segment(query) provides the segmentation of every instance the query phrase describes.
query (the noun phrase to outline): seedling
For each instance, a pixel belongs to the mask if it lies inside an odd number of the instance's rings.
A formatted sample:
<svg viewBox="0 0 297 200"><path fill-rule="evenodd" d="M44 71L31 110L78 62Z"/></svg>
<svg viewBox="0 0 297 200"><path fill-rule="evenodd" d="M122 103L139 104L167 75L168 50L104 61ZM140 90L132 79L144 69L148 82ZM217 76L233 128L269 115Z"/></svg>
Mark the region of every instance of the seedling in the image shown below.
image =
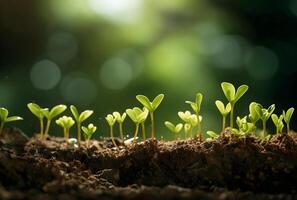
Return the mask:
<svg viewBox="0 0 297 200"><path fill-rule="evenodd" d="M224 93L224 94L231 105L230 118L230 126L231 130L233 128L234 112L234 107L237 101L247 92L248 88L248 86L246 85L242 85L236 90L233 84L227 82L223 82L221 85L222 89Z"/></svg>
<svg viewBox="0 0 297 200"><path fill-rule="evenodd" d="M0 126L0 136L1 136L4 126L5 123L10 122L21 120L23 120L23 118L18 116L10 116L9 118L8 114L9 116L9 111L5 108L1 107L3 108L0 108L0 121L1 119Z"/></svg>
<svg viewBox="0 0 297 200"><path fill-rule="evenodd" d="M47 123L45 131L43 135L43 138L42 139L48 135L49 130L51 123L53 119L54 118L61 114L62 113L67 109L67 106L61 104L56 106L55 106L49 111L48 109L44 110L44 114L47 119Z"/></svg>
<svg viewBox="0 0 297 200"><path fill-rule="evenodd" d="M247 116L246 116L242 118L238 117L237 118L236 122L238 126L240 134L240 135L247 136L245 135L250 134L252 133L256 130L256 126L253 123L247 122Z"/></svg>
<svg viewBox="0 0 297 200"><path fill-rule="evenodd" d="M191 134L192 130L192 128L191 124L185 123L184 126L185 139L187 139L188 135Z"/></svg>
<svg viewBox="0 0 297 200"><path fill-rule="evenodd" d="M122 115L118 112L113 112L113 116L114 116L119 125L120 135L122 141L124 140L123 125L123 123L126 118L127 114L124 112Z"/></svg>
<svg viewBox="0 0 297 200"><path fill-rule="evenodd" d="M149 112L148 109L141 110L140 108L136 107L132 108L134 109L127 109L126 112L127 114L130 118L135 124L135 130L134 137L133 141L136 142L136 140L138 133L139 128L139 124L143 123L147 118Z"/></svg>
<svg viewBox="0 0 297 200"><path fill-rule="evenodd" d="M287 126L287 132L289 135L290 131L290 124L291 118L294 112L294 108L292 108L294 107L290 108L286 111L288 112L283 111L283 117L285 122Z"/></svg>
<svg viewBox="0 0 297 200"><path fill-rule="evenodd" d="M274 104L269 107L270 108L264 109L262 105L258 104L260 106L261 110L260 115L261 115L262 125L263 130L262 133L262 138L266 138L267 136L267 130L266 125L268 120L271 116L273 113L275 109L275 105Z"/></svg>
<svg viewBox="0 0 297 200"><path fill-rule="evenodd" d="M198 121L197 116L196 114L192 114L190 111L187 111L183 112L178 112L178 115L185 123L191 125L187 128L189 128L189 130L186 134L187 136L190 132L190 134L192 138L192 134L193 128L197 126L198 125ZM202 116L199 116L199 120L201 123L202 119Z"/></svg>
<svg viewBox="0 0 297 200"><path fill-rule="evenodd" d="M77 133L78 145L80 145L81 139L81 126L82 122L86 120L88 118L93 114L93 111L91 110L86 110L82 112L81 111L80 115L77 109L73 104L72 106L71 104L70 109L76 122L77 128Z"/></svg>
<svg viewBox="0 0 297 200"><path fill-rule="evenodd" d="M167 121L164 123L167 128L175 135L175 139L177 139L178 135L182 129L183 128L183 124L181 123L180 123L176 125L175 125L172 123L168 121Z"/></svg>
<svg viewBox="0 0 297 200"><path fill-rule="evenodd" d="M208 135L213 139L217 139L219 136L219 134L218 134L213 131L207 131L207 135Z"/></svg>
<svg viewBox="0 0 297 200"><path fill-rule="evenodd" d="M56 124L63 128L64 136L65 140L68 141L69 137L69 132L70 128L74 125L75 121L71 118L73 117L63 116L56 120Z"/></svg>
<svg viewBox="0 0 297 200"><path fill-rule="evenodd" d="M77 139L75 138L72 138L68 139L68 144L73 147L78 147L77 143Z"/></svg>
<svg viewBox="0 0 297 200"><path fill-rule="evenodd" d="M255 125L256 125L256 122L260 120L262 115L262 110L259 104L255 102L251 102L253 103L250 103L249 108L249 119L251 122L252 123Z"/></svg>
<svg viewBox="0 0 297 200"><path fill-rule="evenodd" d="M84 126L82 126L82 130L84 134L84 136L86 143L87 148L89 148L89 142L91 138L97 129L96 125L95 127L92 123L90 124L86 127Z"/></svg>
<svg viewBox="0 0 297 200"><path fill-rule="evenodd" d="M110 137L114 146L117 147L117 144L115 142L113 132L113 128L116 121L116 119L113 115L109 114L105 117L105 118L108 123L108 124L110 128Z"/></svg>
<svg viewBox="0 0 297 200"><path fill-rule="evenodd" d="M155 137L154 117L154 113L155 111L161 103L164 97L164 94L158 94L160 95L156 96L152 102L145 96L143 95L137 95L136 98L145 108L147 108L150 114L151 124L151 138L154 139Z"/></svg>
<svg viewBox="0 0 297 200"><path fill-rule="evenodd" d="M187 101L185 102L188 104L190 104L197 117L197 119L200 117L199 112L200 114L202 99L203 101L203 95L201 93L197 93L196 96L195 102ZM198 133L197 136L198 137L200 142L202 142L202 133L200 120L197 120Z"/></svg>
<svg viewBox="0 0 297 200"><path fill-rule="evenodd" d="M226 127L226 118L229 113L230 113L231 109L231 105L229 102L226 106L226 108L223 103L224 102L222 102L218 100L215 103L217 107L223 118L222 127L222 131L221 131L224 135L224 131Z"/></svg>
<svg viewBox="0 0 297 200"><path fill-rule="evenodd" d="M279 118L276 114L272 114L271 119L272 117L272 120L276 128L276 134L278 134L282 133L284 126L283 119L283 115L280 115Z"/></svg>
<svg viewBox="0 0 297 200"><path fill-rule="evenodd" d="M34 103L30 103L28 104L27 105L28 109L39 119L40 123L40 134L41 138L43 138L44 132L44 122L45 112L49 110L46 108L42 108L38 105Z"/></svg>

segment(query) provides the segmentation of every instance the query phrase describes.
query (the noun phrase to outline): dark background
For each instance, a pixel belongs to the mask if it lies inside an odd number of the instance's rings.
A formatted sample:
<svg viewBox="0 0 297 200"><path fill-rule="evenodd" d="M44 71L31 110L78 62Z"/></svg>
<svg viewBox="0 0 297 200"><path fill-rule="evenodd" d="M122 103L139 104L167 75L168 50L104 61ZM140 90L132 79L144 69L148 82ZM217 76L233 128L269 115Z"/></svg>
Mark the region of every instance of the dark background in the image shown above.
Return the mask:
<svg viewBox="0 0 297 200"><path fill-rule="evenodd" d="M220 83L225 80L236 84L247 84L251 87L248 93L237 106L236 114L242 116L247 115L249 102L256 101L267 107L274 102L277 106L277 113L292 106L296 108L297 36L297 1L276 1L186 0L150 0L76 0L56 0L46 1L30 0L22 1L0 1L0 106L8 108L12 114L17 114L25 118L25 122L17 122L16 126L20 127L28 134L38 130L37 120L30 114L26 107L27 102L35 102L46 108L61 103L77 105L81 109L92 109L96 112L89 121L95 123L99 128L97 135L106 136L107 126L104 119L105 115L115 110L122 112L127 108L139 105L135 99L136 94L145 94L151 98L160 93L166 93L164 102L156 113L158 136L168 138L172 136L164 127L163 122L167 120L178 122L177 111L190 109L183 101L194 99L196 92L202 92L205 96L202 110L204 130L219 130L221 120L214 104L215 99L225 100L220 88ZM128 133L132 131L131 123L128 119L126 123ZM296 129L296 115L292 120L292 127ZM57 127L53 125L56 134L60 134Z"/></svg>

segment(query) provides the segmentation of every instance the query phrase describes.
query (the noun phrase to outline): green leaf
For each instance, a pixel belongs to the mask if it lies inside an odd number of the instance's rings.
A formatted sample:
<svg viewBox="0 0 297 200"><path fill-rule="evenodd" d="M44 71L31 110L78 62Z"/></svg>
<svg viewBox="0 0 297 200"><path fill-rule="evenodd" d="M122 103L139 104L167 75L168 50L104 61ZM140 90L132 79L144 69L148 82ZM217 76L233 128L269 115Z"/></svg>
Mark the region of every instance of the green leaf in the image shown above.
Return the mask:
<svg viewBox="0 0 297 200"><path fill-rule="evenodd" d="M222 102L218 100L215 102L215 103L220 113L223 115L225 114L225 107L223 103L224 102Z"/></svg>
<svg viewBox="0 0 297 200"><path fill-rule="evenodd" d="M249 87L246 85L241 85L237 90L235 96L234 102L236 103L248 90Z"/></svg>
<svg viewBox="0 0 297 200"><path fill-rule="evenodd" d="M63 112L67 109L67 106L61 104L59 105L58 105L54 107L50 110L48 118L51 119L55 118L57 116Z"/></svg>
<svg viewBox="0 0 297 200"><path fill-rule="evenodd" d="M251 104L250 102L249 109L249 113L250 111L249 118L250 119L252 123L256 123L259 119L260 121L261 116L263 115L262 110L258 103L254 102L252 102Z"/></svg>
<svg viewBox="0 0 297 200"><path fill-rule="evenodd" d="M278 123L278 116L276 114L272 114L272 115L271 117L273 122L277 127Z"/></svg>
<svg viewBox="0 0 297 200"><path fill-rule="evenodd" d="M137 95L136 98L138 101L150 111L153 111L153 107L152 107L151 103L147 97L143 95Z"/></svg>
<svg viewBox="0 0 297 200"><path fill-rule="evenodd" d="M203 99L203 95L201 93L197 93L196 96L196 103L198 111L199 112L201 108L201 104Z"/></svg>
<svg viewBox="0 0 297 200"><path fill-rule="evenodd" d="M154 110L156 110L159 106L163 100L164 98L164 94L159 94L158 96L154 98L153 102L151 103L153 111Z"/></svg>
<svg viewBox="0 0 297 200"><path fill-rule="evenodd" d="M28 109L38 118L40 119L44 117L44 113L42 112L42 108L40 108L40 106L34 103L31 103L27 104Z"/></svg>
<svg viewBox="0 0 297 200"><path fill-rule="evenodd" d="M227 82L223 82L222 84L221 82L221 87L223 91L223 92L228 100L229 102L233 102L235 98L235 86L234 88L233 84Z"/></svg>
<svg viewBox="0 0 297 200"><path fill-rule="evenodd" d="M114 126L114 125L116 121L116 120L113 115L109 114L105 117L105 118L109 125L110 126Z"/></svg>
<svg viewBox="0 0 297 200"><path fill-rule="evenodd" d="M167 121L164 123L167 128L172 132L175 133L175 124L174 126L171 122Z"/></svg>
<svg viewBox="0 0 297 200"><path fill-rule="evenodd" d="M178 133L182 130L183 126L183 125L184 124L180 123L176 125L175 128L175 132Z"/></svg>
<svg viewBox="0 0 297 200"><path fill-rule="evenodd" d="M87 126L88 127L82 126L82 130L84 134L85 139L89 139L87 140L91 139L91 138L97 129L96 125L95 127L92 123Z"/></svg>
<svg viewBox="0 0 297 200"><path fill-rule="evenodd" d="M5 122L9 113L7 109L2 107L1 109L0 107L0 118L2 122Z"/></svg>
<svg viewBox="0 0 297 200"><path fill-rule="evenodd" d="M72 118L73 117L63 116L61 117L55 121L57 125L62 126L60 127L68 129L71 128L73 126L75 122Z"/></svg>
<svg viewBox="0 0 297 200"><path fill-rule="evenodd" d="M23 118L18 116L10 116L12 117L8 117L5 122L9 122L16 121L23 120Z"/></svg>
<svg viewBox="0 0 297 200"><path fill-rule="evenodd" d="M193 111L197 113L199 111L196 103L189 101L184 102L188 104L189 104L193 110Z"/></svg>
<svg viewBox="0 0 297 200"><path fill-rule="evenodd" d="M207 135L208 135L212 138L217 138L220 136L218 134L213 131L207 131Z"/></svg>
<svg viewBox="0 0 297 200"><path fill-rule="evenodd" d="M294 112L294 108L293 107L291 108L289 108L286 113L284 110L283 113L284 120L286 123L290 123L291 118Z"/></svg>
<svg viewBox="0 0 297 200"><path fill-rule="evenodd" d="M184 123L184 130L187 135L190 131L192 127L190 124L186 123L185 125Z"/></svg>
<svg viewBox="0 0 297 200"><path fill-rule="evenodd" d="M93 114L93 111L91 110L86 110L82 112L79 117L79 120L78 120L80 123L84 121L88 118Z"/></svg>
<svg viewBox="0 0 297 200"><path fill-rule="evenodd" d="M70 108L71 112L73 116L76 121L79 121L79 114L77 108L73 105L71 105Z"/></svg>

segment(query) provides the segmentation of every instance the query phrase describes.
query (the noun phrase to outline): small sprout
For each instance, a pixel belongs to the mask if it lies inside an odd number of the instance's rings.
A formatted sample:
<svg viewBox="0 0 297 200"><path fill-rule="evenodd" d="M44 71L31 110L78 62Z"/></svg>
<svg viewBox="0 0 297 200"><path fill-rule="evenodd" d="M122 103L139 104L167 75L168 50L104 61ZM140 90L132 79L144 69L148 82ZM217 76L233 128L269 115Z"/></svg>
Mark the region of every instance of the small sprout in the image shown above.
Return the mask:
<svg viewBox="0 0 297 200"><path fill-rule="evenodd" d="M108 124L110 127L110 137L114 146L117 147L117 144L115 142L113 132L113 127L116 121L116 119L113 115L109 114L105 117L105 118L108 123Z"/></svg>
<svg viewBox="0 0 297 200"><path fill-rule="evenodd" d="M68 139L68 144L73 147L78 147L77 143L77 139L75 138L72 138Z"/></svg>
<svg viewBox="0 0 297 200"><path fill-rule="evenodd" d="M87 148L89 148L89 142L91 138L97 129L96 125L95 127L91 122L87 127L83 126L82 125L82 130L84 134L84 136L86 143Z"/></svg>
<svg viewBox="0 0 297 200"><path fill-rule="evenodd" d="M242 85L236 90L233 84L227 82L223 82L221 85L222 89L224 93L224 94L231 105L230 118L230 126L231 130L233 128L234 112L234 107L236 103L247 91L249 87L246 85Z"/></svg>
<svg viewBox="0 0 297 200"><path fill-rule="evenodd" d="M158 108L162 101L164 97L164 94L158 94L160 95L156 96L152 102L145 96L143 95L137 95L136 98L145 108L147 108L150 114L151 122L151 138L154 139L155 137L154 117L154 111Z"/></svg>
<svg viewBox="0 0 297 200"><path fill-rule="evenodd" d="M286 111L288 112L283 111L283 117L285 122L287 126L287 132L289 135L290 131L290 124L291 118L294 112L294 108L292 108L294 107L290 108Z"/></svg>
<svg viewBox="0 0 297 200"><path fill-rule="evenodd" d="M237 118L236 122L238 126L239 130L239 132L242 136L246 136L246 135L251 133L255 131L256 130L256 126L253 123L247 122L247 116L246 116L242 118L238 117Z"/></svg>
<svg viewBox="0 0 297 200"><path fill-rule="evenodd" d="M23 120L23 118L18 116L10 116L10 117L8 116L9 112L7 109L2 107L1 109L0 107L0 121L1 119L0 126L0 136L1 136L3 129L5 123L10 122L21 120Z"/></svg>
<svg viewBox="0 0 297 200"><path fill-rule="evenodd" d="M113 112L113 116L114 116L116 120L119 125L120 135L122 141L124 140L123 125L123 123L126 118L127 114L124 112L122 115L118 112Z"/></svg>
<svg viewBox="0 0 297 200"><path fill-rule="evenodd" d="M219 137L219 134L215 133L214 131L207 131L207 135L211 137L209 138L216 139Z"/></svg>
<svg viewBox="0 0 297 200"><path fill-rule="evenodd" d="M191 124L185 123L184 125L185 139L187 139L189 134L192 132L192 128Z"/></svg>
<svg viewBox="0 0 297 200"><path fill-rule="evenodd" d="M44 110L44 114L47 119L47 123L45 131L43 136L46 137L48 134L52 119L56 117L62 113L66 110L67 106L60 104L61 105L54 106L50 111L48 110Z"/></svg>
<svg viewBox="0 0 297 200"><path fill-rule="evenodd" d="M167 121L164 123L167 128L173 133L174 133L175 137L176 140L177 136L182 129L183 128L183 124L179 123L180 124L175 125L168 121Z"/></svg>
<svg viewBox="0 0 297 200"><path fill-rule="evenodd" d="M199 112L200 114L202 99L203 101L203 95L201 93L197 93L196 96L195 102L187 101L185 102L188 104L190 104L194 112L196 113L197 119L200 117ZM200 120L197 120L198 133L197 136L198 137L200 142L202 142L202 133Z"/></svg>
<svg viewBox="0 0 297 200"><path fill-rule="evenodd" d="M231 105L229 102L226 106L226 108L223 103L224 102L222 102L218 100L215 103L219 111L223 117L222 127L222 131L221 131L224 135L224 131L226 127L226 118L229 113L230 113L231 109Z"/></svg>
<svg viewBox="0 0 297 200"><path fill-rule="evenodd" d="M127 109L126 112L127 114L130 118L135 124L136 128L135 127L134 140L132 141L136 142L136 140L138 133L139 128L139 124L143 123L147 118L149 112L148 109L141 110L140 108L136 107L132 108L134 109Z"/></svg>
<svg viewBox="0 0 297 200"><path fill-rule="evenodd" d="M91 110L86 110L82 112L81 111L80 115L77 109L73 104L72 106L71 104L70 109L76 122L77 126L77 133L78 145L80 145L81 139L81 126L82 122L89 118L93 113L93 111Z"/></svg>
<svg viewBox="0 0 297 200"><path fill-rule="evenodd" d="M261 107L258 103L254 102L252 102L251 104L250 102L249 109L249 119L251 122L252 123L255 125L257 121L259 121L260 120L262 115L262 111Z"/></svg>
<svg viewBox="0 0 297 200"><path fill-rule="evenodd" d="M49 110L46 108L42 108L38 105L34 103L30 103L28 104L27 105L28 109L39 119L40 123L40 134L41 138L43 138L44 130L44 120L43 120L45 116L45 112Z"/></svg>
<svg viewBox="0 0 297 200"><path fill-rule="evenodd" d="M263 106L259 104L258 105L260 106L261 110L261 118L260 118L262 121L262 125L263 129L262 134L262 138L266 138L267 134L266 125L268 120L271 116L273 113L275 109L275 105L274 104L272 105L268 108L267 109L263 108Z"/></svg>
<svg viewBox="0 0 297 200"><path fill-rule="evenodd" d="M182 111L178 112L178 115L185 123L190 125L190 129L189 132L192 138L192 134L193 128L197 126L198 125L198 121L197 116L196 114L192 114L190 111L180 112ZM199 118L200 124L202 120L202 116L199 116Z"/></svg>
<svg viewBox="0 0 297 200"><path fill-rule="evenodd" d="M56 120L56 124L63 128L64 136L64 137L66 140L66 142L69 138L69 132L70 128L74 125L75 121L71 118L73 117L63 116Z"/></svg>
<svg viewBox="0 0 297 200"><path fill-rule="evenodd" d="M283 130L284 126L283 119L283 115L280 115L279 118L276 114L272 114L272 115L271 117L274 124L276 128L276 134L281 134Z"/></svg>

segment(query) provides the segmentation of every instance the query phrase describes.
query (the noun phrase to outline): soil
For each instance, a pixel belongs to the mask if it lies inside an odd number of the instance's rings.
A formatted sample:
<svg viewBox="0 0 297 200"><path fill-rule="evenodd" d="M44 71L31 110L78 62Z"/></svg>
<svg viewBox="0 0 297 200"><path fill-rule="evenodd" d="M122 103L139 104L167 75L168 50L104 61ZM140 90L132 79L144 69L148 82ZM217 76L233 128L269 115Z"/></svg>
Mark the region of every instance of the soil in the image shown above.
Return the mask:
<svg viewBox="0 0 297 200"><path fill-rule="evenodd" d="M28 138L19 129L5 129L0 139L0 199L113 199L129 199L138 200L155 199L200 199L211 200L215 199L230 200L269 199L273 200L288 199L297 199L297 133L276 135L269 141L262 141L253 137L241 138L232 138L227 131L225 137L199 143L195 140L180 140L167 142L154 140L150 140L136 144L126 145L119 140L117 142L121 148L114 149L111 140L97 141L91 141L91 145L88 150L83 142L81 147L68 146L63 138L49 137L43 142L38 137Z"/></svg>

